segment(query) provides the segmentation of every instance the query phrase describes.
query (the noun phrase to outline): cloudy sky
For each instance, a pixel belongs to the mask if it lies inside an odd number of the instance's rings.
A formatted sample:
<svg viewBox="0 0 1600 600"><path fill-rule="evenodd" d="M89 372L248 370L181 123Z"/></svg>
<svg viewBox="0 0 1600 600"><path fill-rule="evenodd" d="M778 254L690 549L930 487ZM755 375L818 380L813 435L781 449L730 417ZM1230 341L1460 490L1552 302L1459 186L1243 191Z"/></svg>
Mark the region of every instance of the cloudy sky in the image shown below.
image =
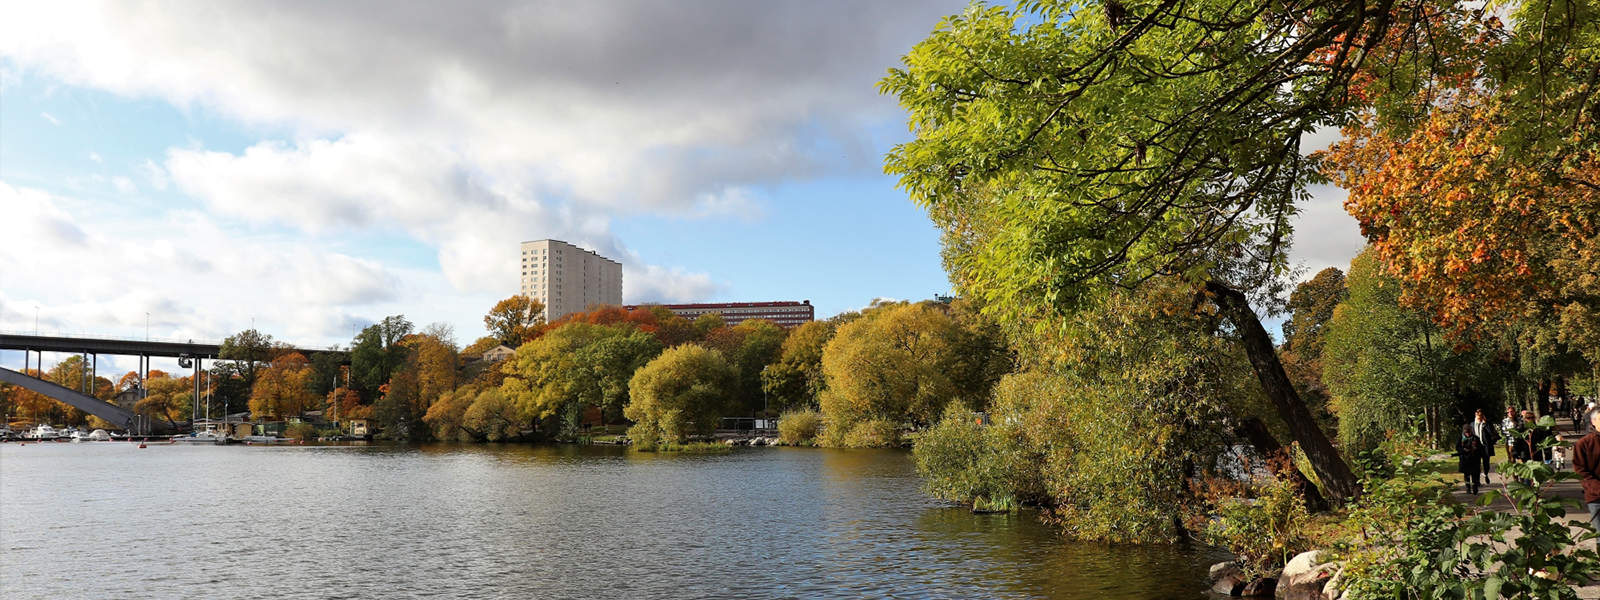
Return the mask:
<svg viewBox="0 0 1600 600"><path fill-rule="evenodd" d="M355 330L388 314L404 314L416 323L449 322L463 344L481 335L484 309L517 290L517 242L550 237L574 242L623 261L627 302L813 300L821 317L863 306L876 297L922 299L950 288L939 264L937 232L881 171L882 154L907 136L902 112L873 85L900 55L964 2L349 2L6 2L0 6L0 330L77 332L124 336L154 337L212 339L252 326L304 346L347 342ZM1346 263L1361 242L1335 190L1323 190L1303 215L1297 256L1311 270ZM15 352L0 355L0 363L21 364Z"/></svg>

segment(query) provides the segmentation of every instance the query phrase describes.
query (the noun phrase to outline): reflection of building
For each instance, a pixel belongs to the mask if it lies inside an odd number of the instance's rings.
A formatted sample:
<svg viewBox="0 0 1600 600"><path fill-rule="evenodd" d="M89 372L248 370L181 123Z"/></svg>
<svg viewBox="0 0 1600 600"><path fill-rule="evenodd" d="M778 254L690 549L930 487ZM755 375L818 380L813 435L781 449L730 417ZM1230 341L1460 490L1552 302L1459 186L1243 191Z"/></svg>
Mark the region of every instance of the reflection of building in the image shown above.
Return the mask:
<svg viewBox="0 0 1600 600"><path fill-rule="evenodd" d="M545 316L547 321L553 321L567 314L586 311L590 306L622 304L622 272L620 263L574 245L558 240L546 239L521 243L521 294L540 301L546 307Z"/></svg>
<svg viewBox="0 0 1600 600"><path fill-rule="evenodd" d="M665 304L659 305L677 315L692 320L704 314L720 314L727 325L733 325L745 320L760 319L772 321L783 327L797 326L814 320L814 309L807 299L800 302L785 301L769 302L682 304ZM629 309L638 308L630 305Z"/></svg>

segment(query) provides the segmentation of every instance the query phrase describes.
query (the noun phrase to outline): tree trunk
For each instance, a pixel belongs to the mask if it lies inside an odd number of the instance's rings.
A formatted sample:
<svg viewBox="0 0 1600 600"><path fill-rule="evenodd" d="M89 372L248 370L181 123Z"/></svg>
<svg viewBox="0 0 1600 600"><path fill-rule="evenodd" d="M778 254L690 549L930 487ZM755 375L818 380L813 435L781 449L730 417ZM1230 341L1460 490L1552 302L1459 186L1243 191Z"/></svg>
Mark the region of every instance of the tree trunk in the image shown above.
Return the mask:
<svg viewBox="0 0 1600 600"><path fill-rule="evenodd" d="M1219 282L1207 282L1206 289L1214 295L1223 314L1232 322L1239 333L1249 359L1265 393L1308 459L1330 498L1336 505L1357 497L1361 494L1359 481L1337 450L1317 424L1307 406L1295 390L1278 357L1272 341L1244 294Z"/></svg>
<svg viewBox="0 0 1600 600"><path fill-rule="evenodd" d="M1297 487L1305 501L1307 509L1313 512L1322 512L1330 508L1326 500L1320 493L1314 484L1292 465L1292 460L1287 451L1274 437L1263 422L1256 418L1252 417L1243 420L1236 429L1236 433L1247 440L1264 457L1268 458L1268 468L1277 476L1288 476ZM1283 457L1282 461L1272 459L1279 456Z"/></svg>

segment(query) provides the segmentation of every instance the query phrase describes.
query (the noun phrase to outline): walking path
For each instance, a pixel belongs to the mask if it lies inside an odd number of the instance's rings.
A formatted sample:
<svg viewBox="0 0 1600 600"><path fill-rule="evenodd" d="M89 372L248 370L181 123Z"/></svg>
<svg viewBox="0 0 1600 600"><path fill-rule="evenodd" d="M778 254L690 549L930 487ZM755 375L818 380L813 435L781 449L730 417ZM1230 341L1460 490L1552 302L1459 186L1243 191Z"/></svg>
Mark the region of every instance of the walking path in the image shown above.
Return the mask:
<svg viewBox="0 0 1600 600"><path fill-rule="evenodd" d="M1581 502L1583 495L1580 483L1576 480L1553 483L1545 489L1552 496L1576 498ZM1569 419L1557 418L1557 430L1564 441L1575 442L1581 437L1575 431ZM1466 491L1458 475L1455 489L1451 492L1454 499L1470 506L1475 504L1476 497ZM1578 598L1600 600L1600 582L1591 582L1591 584L1577 588ZM1486 476L1482 488L1487 489L1502 489L1506 481L1497 471ZM1499 511L1511 511L1512 505L1503 493L1498 498L1486 507ZM1588 514L1581 508L1576 513L1568 512L1568 518L1587 520ZM1582 547L1595 549L1596 541L1583 542ZM1503 446L1496 449L1498 458L1504 458L1505 450ZM1563 469L1570 471L1572 467L1569 459ZM1514 530L1508 538L1514 540L1518 534ZM1581 528L1573 527L1573 531L1577 532Z"/></svg>

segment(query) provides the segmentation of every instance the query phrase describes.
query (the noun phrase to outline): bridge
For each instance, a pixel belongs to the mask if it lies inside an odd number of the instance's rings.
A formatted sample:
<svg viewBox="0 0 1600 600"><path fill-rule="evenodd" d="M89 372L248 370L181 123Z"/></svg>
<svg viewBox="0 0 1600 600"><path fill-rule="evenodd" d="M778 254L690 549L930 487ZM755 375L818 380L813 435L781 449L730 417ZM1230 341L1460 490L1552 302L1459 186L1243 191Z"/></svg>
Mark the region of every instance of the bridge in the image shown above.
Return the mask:
<svg viewBox="0 0 1600 600"><path fill-rule="evenodd" d="M25 356L22 372L0 367L0 380L32 390L129 430L141 433L152 433L161 426L147 417L89 395L98 370L99 354L139 356L140 360L137 372L141 382L148 379L151 357L178 358L180 367L193 369L193 396L197 406L200 398L200 374L203 369L203 360L220 358L221 343L143 339L94 338L56 335L46 336L0 332L0 350L21 350ZM84 359L81 364L83 389L75 390L26 374L31 364L43 373L43 352L79 354ZM306 355L339 351L290 347L285 350ZM141 397L145 390L140 386Z"/></svg>
<svg viewBox="0 0 1600 600"><path fill-rule="evenodd" d="M159 433L165 428L165 423L153 420L122 407L112 404L41 378L37 378L0 366L0 382L10 383L55 399L106 421L125 430L142 434Z"/></svg>

